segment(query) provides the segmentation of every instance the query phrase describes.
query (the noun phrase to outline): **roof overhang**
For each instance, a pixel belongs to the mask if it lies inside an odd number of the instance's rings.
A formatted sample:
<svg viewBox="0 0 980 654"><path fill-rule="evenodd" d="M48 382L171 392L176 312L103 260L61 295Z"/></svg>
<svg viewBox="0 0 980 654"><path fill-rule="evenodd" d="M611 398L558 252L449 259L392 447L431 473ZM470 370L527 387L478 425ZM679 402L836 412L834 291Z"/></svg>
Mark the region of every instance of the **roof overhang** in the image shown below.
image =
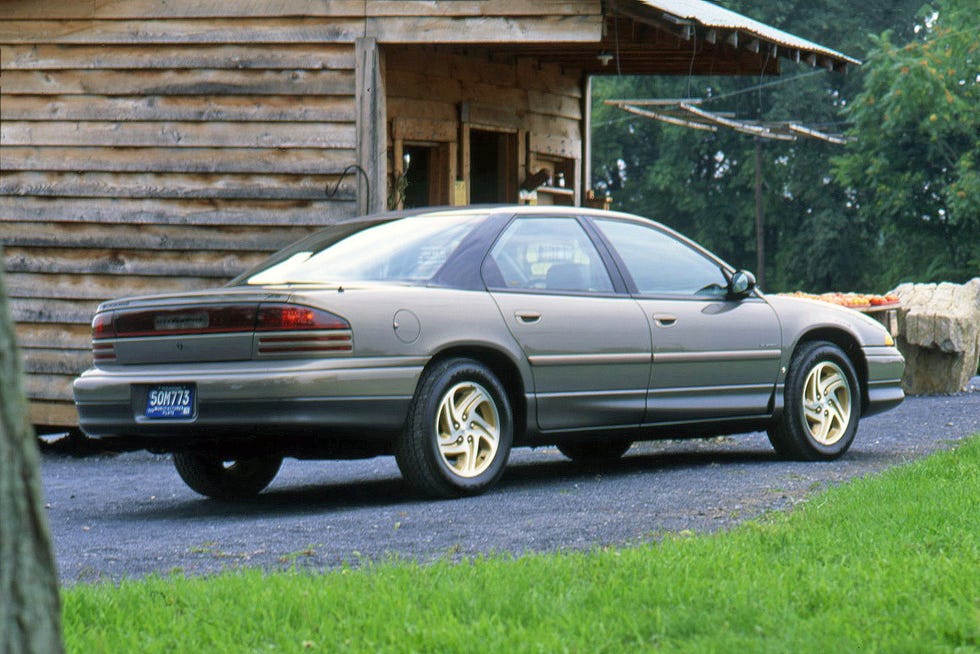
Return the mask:
<svg viewBox="0 0 980 654"><path fill-rule="evenodd" d="M771 56L779 56L799 62L803 60L813 66L821 66L831 69L844 69L848 64L860 65L860 61L835 50L757 21L704 0L628 0L612 3L614 12L618 6L622 12L638 8L637 17L642 20L646 11L652 11L654 15L647 13L646 17L655 21L665 22L677 27L673 30L686 40L700 37L710 43L726 42L736 46L743 46L754 52L765 52Z"/></svg>
<svg viewBox="0 0 980 654"><path fill-rule="evenodd" d="M598 42L512 44L502 49L595 74L688 75L779 75L781 61L787 60L839 72L845 71L848 65L860 65L860 61L835 50L757 21L704 0L604 0L602 4L602 37Z"/></svg>

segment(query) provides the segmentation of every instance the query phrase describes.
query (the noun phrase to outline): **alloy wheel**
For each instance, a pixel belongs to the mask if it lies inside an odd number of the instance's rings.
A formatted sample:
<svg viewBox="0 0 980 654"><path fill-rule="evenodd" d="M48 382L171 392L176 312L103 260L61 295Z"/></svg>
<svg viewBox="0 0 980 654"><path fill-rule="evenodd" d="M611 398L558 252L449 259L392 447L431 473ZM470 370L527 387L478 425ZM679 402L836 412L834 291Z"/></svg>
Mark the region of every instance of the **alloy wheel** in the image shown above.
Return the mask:
<svg viewBox="0 0 980 654"><path fill-rule="evenodd" d="M497 453L500 437L500 416L491 395L482 385L468 381L453 386L444 394L439 404L436 419L439 453L451 472L461 477L470 478L478 476L492 464Z"/></svg>

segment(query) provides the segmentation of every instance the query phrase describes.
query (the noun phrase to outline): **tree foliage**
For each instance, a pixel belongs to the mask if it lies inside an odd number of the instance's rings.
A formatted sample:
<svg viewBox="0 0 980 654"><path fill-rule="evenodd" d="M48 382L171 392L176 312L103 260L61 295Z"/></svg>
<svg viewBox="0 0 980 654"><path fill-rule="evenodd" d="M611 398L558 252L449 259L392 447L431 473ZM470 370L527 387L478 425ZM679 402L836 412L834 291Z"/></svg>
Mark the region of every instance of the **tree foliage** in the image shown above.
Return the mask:
<svg viewBox="0 0 980 654"><path fill-rule="evenodd" d="M754 138L724 129L711 133L663 124L603 105L602 99L701 97L707 110L731 112L741 118L779 121L794 120L832 132L842 132L852 119L862 139L850 149L812 139L762 142L762 168L767 257L767 290L886 290L906 279L922 281L944 275L951 281L963 276L963 268L934 268L916 258L914 265L897 264L892 235L894 216L884 217L869 204L868 181L859 175L846 179L836 171L843 171L842 159L853 154L855 147L887 142L890 136L875 125L875 118L861 124L854 105L865 96L864 83L876 76L882 39L872 36L889 30L891 40L922 41L921 0L868 0L857 5L836 0L787 0L776 4L752 0L719 3L767 23L862 58L873 52L866 66L850 67L845 75L782 62L780 77L598 77L593 82L593 186L612 193L615 207L653 217L697 239L738 267L755 268L756 255L754 215ZM907 244L925 259L947 261L942 244L935 239ZM980 196L963 181L958 188L964 203ZM913 162L919 155L909 148L903 158ZM939 20L929 30L943 28ZM966 7L970 0L955 0Z"/></svg>
<svg viewBox="0 0 980 654"><path fill-rule="evenodd" d="M980 273L980 59L980 15L975 0L943 0L934 7L923 8L918 34L904 45L895 45L896 37L888 31L875 41L862 92L847 112L854 123L850 133L857 139L836 161L838 178L847 186L861 216L874 227L882 242L881 266L892 277L904 278L914 272L917 281L952 280L961 282Z"/></svg>

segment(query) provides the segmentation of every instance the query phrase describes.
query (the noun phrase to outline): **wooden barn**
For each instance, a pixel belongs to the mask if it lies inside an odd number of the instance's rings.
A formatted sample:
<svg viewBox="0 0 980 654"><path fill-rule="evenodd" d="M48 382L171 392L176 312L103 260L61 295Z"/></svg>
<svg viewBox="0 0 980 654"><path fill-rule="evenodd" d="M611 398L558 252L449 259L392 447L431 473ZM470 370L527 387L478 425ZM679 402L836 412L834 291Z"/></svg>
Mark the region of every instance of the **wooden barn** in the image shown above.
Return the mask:
<svg viewBox="0 0 980 654"><path fill-rule="evenodd" d="M777 74L783 58L837 70L855 62L844 55L699 0L277 0L0 0L0 234L9 296L23 353L33 423L39 425L74 426L71 381L90 364L90 320L99 301L130 294L216 286L277 248L322 224L388 207L520 201L533 189L536 203L581 204L589 191L589 76L615 74Z"/></svg>

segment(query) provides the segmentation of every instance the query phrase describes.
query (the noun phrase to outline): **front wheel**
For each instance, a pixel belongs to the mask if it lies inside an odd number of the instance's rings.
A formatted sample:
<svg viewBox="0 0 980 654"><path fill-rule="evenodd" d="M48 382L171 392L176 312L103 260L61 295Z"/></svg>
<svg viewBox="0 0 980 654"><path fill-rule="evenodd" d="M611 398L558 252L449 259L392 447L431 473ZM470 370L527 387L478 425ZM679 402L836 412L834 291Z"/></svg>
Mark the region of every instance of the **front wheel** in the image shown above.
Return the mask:
<svg viewBox="0 0 980 654"><path fill-rule="evenodd" d="M244 499L257 495L269 485L279 471L283 459L280 455L261 456L230 460L195 452L175 452L173 456L173 461L178 474L191 489L202 495L216 499L229 500Z"/></svg>
<svg viewBox="0 0 980 654"><path fill-rule="evenodd" d="M424 373L411 406L404 430L395 444L396 461L404 478L424 495L439 498L479 494L490 488L500 478L508 459L513 437L513 423L512 412L506 391L493 372L479 362L468 359L450 359L436 364Z"/></svg>
<svg viewBox="0 0 980 654"><path fill-rule="evenodd" d="M832 460L844 454L853 442L860 416L860 387L851 361L841 349L832 343L817 341L804 344L794 356L786 381L783 413L775 420L768 432L770 441L777 452L785 457L800 460Z"/></svg>

